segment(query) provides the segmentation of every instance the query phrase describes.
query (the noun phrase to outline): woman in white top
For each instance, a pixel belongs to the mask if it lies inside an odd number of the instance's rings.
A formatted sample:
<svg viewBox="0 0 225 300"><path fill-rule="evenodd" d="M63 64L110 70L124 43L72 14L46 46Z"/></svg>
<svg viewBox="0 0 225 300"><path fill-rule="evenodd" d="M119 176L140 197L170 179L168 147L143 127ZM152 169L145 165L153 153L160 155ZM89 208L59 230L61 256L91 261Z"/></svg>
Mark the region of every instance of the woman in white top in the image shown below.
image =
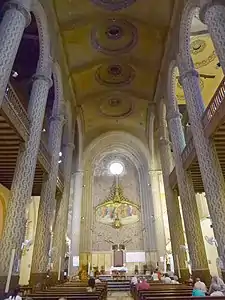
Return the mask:
<svg viewBox="0 0 225 300"><path fill-rule="evenodd" d="M200 290L204 292L205 294L207 291L207 290L206 286L204 282L201 282L200 278L196 278L196 283L194 285L194 289Z"/></svg>
<svg viewBox="0 0 225 300"><path fill-rule="evenodd" d="M172 281L168 274L166 273L164 277L163 282L165 284L171 284Z"/></svg>

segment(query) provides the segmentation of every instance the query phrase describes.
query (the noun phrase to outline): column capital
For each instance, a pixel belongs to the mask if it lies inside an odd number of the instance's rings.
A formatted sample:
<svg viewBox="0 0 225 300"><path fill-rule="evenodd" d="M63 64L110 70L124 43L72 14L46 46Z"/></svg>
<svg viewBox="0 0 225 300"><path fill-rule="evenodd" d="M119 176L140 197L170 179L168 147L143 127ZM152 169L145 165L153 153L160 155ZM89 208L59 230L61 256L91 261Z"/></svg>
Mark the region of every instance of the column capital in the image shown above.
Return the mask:
<svg viewBox="0 0 225 300"><path fill-rule="evenodd" d="M12 0L8 2L7 2L3 8L4 11L6 11L13 8L20 12L24 17L26 21L26 27L28 27L31 21L30 6L31 8L31 0L25 0L21 1L17 0Z"/></svg>
<svg viewBox="0 0 225 300"><path fill-rule="evenodd" d="M179 77L178 82L179 80L180 85L183 85L183 80L190 77L194 77L198 78L199 77L199 73L193 68L194 69L190 69L183 72L181 74Z"/></svg>
<svg viewBox="0 0 225 300"><path fill-rule="evenodd" d="M47 82L49 86L49 90L53 84L52 75L52 69L53 61L52 57L50 57L47 59L49 60L44 63L43 62L41 59L39 59L37 67L36 74L33 75L33 81L38 80L42 80Z"/></svg>
<svg viewBox="0 0 225 300"><path fill-rule="evenodd" d="M63 124L65 123L65 118L64 113L57 113L59 114L52 115L50 118L50 122L55 121L59 122Z"/></svg>
<svg viewBox="0 0 225 300"><path fill-rule="evenodd" d="M212 7L218 5L223 5L224 7L224 1L222 0L200 0L200 6L199 17L202 23L206 24L206 22L205 17L208 10Z"/></svg>

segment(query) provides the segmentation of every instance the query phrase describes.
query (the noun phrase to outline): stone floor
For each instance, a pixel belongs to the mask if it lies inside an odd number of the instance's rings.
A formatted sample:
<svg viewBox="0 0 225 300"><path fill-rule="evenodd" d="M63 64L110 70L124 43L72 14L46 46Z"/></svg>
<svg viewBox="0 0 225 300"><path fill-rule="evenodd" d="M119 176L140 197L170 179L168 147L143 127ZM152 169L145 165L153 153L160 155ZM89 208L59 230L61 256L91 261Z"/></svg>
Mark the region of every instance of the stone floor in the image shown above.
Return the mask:
<svg viewBox="0 0 225 300"><path fill-rule="evenodd" d="M133 300L133 299L130 294L129 292L120 291L122 292L115 291L117 292L108 292L107 300Z"/></svg>

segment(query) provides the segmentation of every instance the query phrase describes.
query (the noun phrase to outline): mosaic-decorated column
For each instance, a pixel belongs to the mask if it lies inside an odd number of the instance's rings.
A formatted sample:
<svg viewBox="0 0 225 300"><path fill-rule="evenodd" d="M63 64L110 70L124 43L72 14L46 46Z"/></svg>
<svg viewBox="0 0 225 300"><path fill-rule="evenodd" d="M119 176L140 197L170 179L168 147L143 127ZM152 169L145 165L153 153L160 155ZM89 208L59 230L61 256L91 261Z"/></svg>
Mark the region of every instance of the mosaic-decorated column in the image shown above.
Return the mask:
<svg viewBox="0 0 225 300"><path fill-rule="evenodd" d="M149 105L149 128L148 133L149 143L148 141L150 154L149 159L149 176L150 190L152 201L152 206L147 214L149 219L149 213L152 220L152 224L154 227L154 229L157 234L155 233L156 241L157 261L161 270L164 268L164 263L160 261L160 257L165 257L166 251L166 245L164 225L163 218L161 198L160 192L159 179L159 173L158 169L156 153L155 136L155 105ZM150 242L152 239L152 232L148 232L150 233ZM147 200L149 206L151 201Z"/></svg>
<svg viewBox="0 0 225 300"><path fill-rule="evenodd" d="M160 136L159 140L160 146L160 152L161 164L163 175L163 179L165 192L167 211L169 225L171 244L174 262L175 274L179 275L178 269L179 269L182 281L188 279L189 275L189 271L186 265L187 258L185 252L181 249L180 245L185 245L185 239L184 232L180 210L178 196L176 191L171 188L169 180L169 176L173 168L172 162L173 162L167 126L166 120L160 116L161 120L160 125Z"/></svg>
<svg viewBox="0 0 225 300"><path fill-rule="evenodd" d="M212 139L205 137L204 130L202 122L202 118L204 110L204 105L199 85L199 77L197 71L192 68L190 69L185 66L185 60L181 61L182 57L178 57L179 61L180 78L184 91L192 131L193 135L193 139L198 159L203 183L208 205L209 210L213 225L214 232L218 245L218 251L225 267L225 251L224 247L225 243L225 183L215 146ZM222 270L224 274L225 270Z"/></svg>
<svg viewBox="0 0 225 300"><path fill-rule="evenodd" d="M60 114L59 110L56 115L53 115L50 121L50 131L49 138L50 140L49 145L51 156L51 168L50 172L46 177L42 184L41 196L39 208L38 215L36 230L35 242L34 244L30 282L33 284L40 282L46 277L46 274L49 257L49 251L51 236L51 229L54 211L55 209L55 199L57 180L59 166L58 161L61 147L62 133L64 121L64 115L63 110Z"/></svg>
<svg viewBox="0 0 225 300"><path fill-rule="evenodd" d="M77 270L77 268L73 266L73 257L75 256L79 256L80 241L80 237L81 217L81 205L83 186L83 171L77 171L74 175L75 177L74 182L74 186L73 188L74 190L72 202L73 208L72 215L71 236L71 253L70 264L71 262L70 268L71 274L75 273Z"/></svg>
<svg viewBox="0 0 225 300"><path fill-rule="evenodd" d="M13 274L17 274L17 269L21 254L21 247L24 239L26 218L25 213L27 204L31 196L34 177L40 141L45 110L49 89L52 83L51 78L52 63L50 60L42 65L38 65L37 73L34 77L34 80L29 103L28 112L30 123L30 133L27 142L20 147L13 179L11 187L11 192L8 204L4 230L3 232L3 236L0 242L1 255L0 256L0 273L3 277L7 276L8 270L13 249L16 249L16 252L14 261Z"/></svg>
<svg viewBox="0 0 225 300"><path fill-rule="evenodd" d="M60 278L62 278L63 274L65 254L66 244L66 238L68 222L69 199L70 195L71 174L74 146L74 144L68 143L64 148L63 153L65 153L64 158L65 156L64 171L64 190L62 198L60 201L59 206L58 212L56 216L55 224L54 229L53 246L52 257L53 268L51 276L53 281L57 281L58 277L59 270L61 271Z"/></svg>
<svg viewBox="0 0 225 300"><path fill-rule="evenodd" d="M181 120L179 111L174 108L167 108L169 109L167 113L169 127L172 143L175 161L176 171L177 178L182 209L183 213L184 223L187 240L191 262L192 273L195 277L199 277L205 281L205 282L209 282L210 277L204 242L202 234L200 222L193 184L190 174L184 170L183 165L181 154L185 147L185 140L183 132Z"/></svg>
<svg viewBox="0 0 225 300"><path fill-rule="evenodd" d="M7 2L5 6L5 10L0 26L0 106L1 106L12 69L18 50L22 37L25 27L29 25L31 20L30 10L33 0L21 0L13 1L13 0Z"/></svg>
<svg viewBox="0 0 225 300"><path fill-rule="evenodd" d="M199 15L202 22L206 24L208 26L208 30L212 39L215 49L216 52L219 58L219 61L223 70L223 71L225 75L225 4L223 0L200 0L200 6L201 6Z"/></svg>

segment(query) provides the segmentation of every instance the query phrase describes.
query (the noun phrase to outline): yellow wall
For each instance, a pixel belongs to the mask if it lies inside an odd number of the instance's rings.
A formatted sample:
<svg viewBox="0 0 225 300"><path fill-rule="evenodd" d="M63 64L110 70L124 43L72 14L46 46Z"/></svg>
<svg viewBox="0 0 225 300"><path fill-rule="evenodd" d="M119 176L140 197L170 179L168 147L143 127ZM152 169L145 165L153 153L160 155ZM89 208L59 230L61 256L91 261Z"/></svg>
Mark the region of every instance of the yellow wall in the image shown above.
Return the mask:
<svg viewBox="0 0 225 300"><path fill-rule="evenodd" d="M5 218L6 212L7 203L9 196L10 191L7 188L0 184L0 238L1 238L3 230Z"/></svg>

